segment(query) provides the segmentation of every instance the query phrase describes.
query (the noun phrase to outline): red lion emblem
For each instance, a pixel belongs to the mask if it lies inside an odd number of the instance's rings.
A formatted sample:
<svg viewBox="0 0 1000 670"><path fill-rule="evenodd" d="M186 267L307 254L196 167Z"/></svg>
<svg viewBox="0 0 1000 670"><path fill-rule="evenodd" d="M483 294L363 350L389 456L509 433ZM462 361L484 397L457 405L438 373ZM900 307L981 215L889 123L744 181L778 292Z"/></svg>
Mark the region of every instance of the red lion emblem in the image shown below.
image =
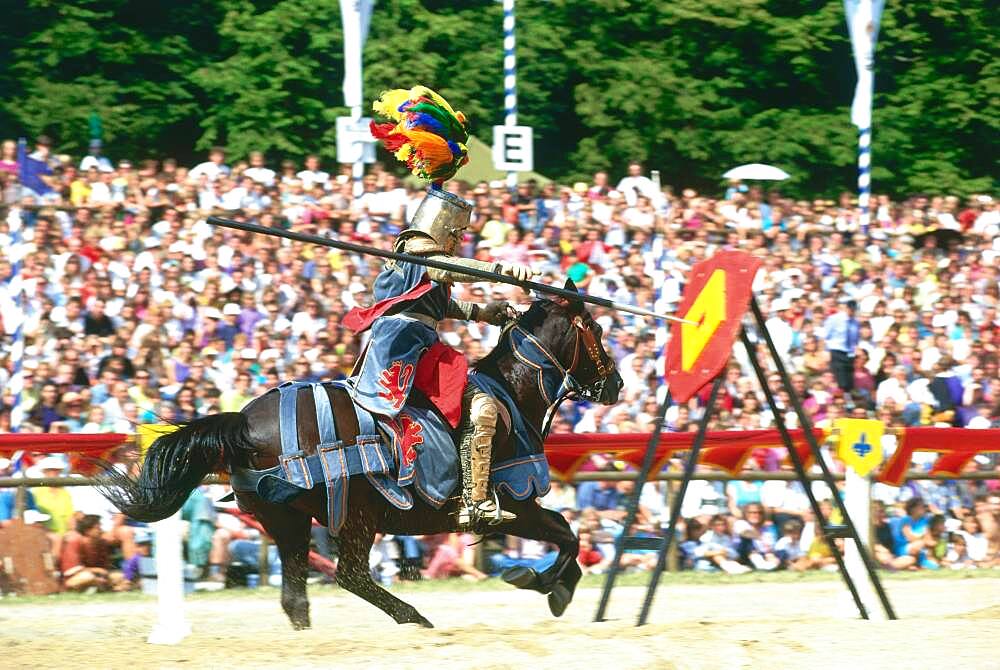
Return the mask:
<svg viewBox="0 0 1000 670"><path fill-rule="evenodd" d="M399 420L398 424L401 428L397 427L396 432L400 442L403 461L403 466L409 466L416 460L417 454L416 445L424 444L424 438L422 432L422 426L414 421L409 415L403 413L399 415Z"/></svg>
<svg viewBox="0 0 1000 670"><path fill-rule="evenodd" d="M385 390L378 393L379 397L389 402L392 407L397 410L403 406L407 397L407 390L414 373L414 366L410 364L405 364L401 361L395 361L386 369L380 372L378 382Z"/></svg>

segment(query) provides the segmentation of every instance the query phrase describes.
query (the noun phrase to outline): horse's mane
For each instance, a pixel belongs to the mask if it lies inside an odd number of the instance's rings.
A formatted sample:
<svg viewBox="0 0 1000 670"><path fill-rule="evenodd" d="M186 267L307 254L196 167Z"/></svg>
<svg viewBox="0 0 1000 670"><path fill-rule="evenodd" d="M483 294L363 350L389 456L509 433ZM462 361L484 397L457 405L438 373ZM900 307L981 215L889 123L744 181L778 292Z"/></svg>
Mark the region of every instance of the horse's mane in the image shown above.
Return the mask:
<svg viewBox="0 0 1000 670"><path fill-rule="evenodd" d="M502 356L510 353L510 339L506 335L512 325L518 325L529 332L533 332L548 317L549 311L544 307L551 301L540 299L534 301L529 309L515 320L506 326L498 341L497 345L487 354L471 366L479 372L487 373L498 370L497 364Z"/></svg>

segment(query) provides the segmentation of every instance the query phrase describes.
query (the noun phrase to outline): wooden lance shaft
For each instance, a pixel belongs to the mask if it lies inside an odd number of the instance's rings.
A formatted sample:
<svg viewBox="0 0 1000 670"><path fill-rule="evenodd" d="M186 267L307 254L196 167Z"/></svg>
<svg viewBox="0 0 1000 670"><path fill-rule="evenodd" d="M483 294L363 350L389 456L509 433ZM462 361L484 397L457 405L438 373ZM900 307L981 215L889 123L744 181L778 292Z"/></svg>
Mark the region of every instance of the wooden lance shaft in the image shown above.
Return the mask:
<svg viewBox="0 0 1000 670"><path fill-rule="evenodd" d="M394 252L313 235L211 216L207 220L209 224L260 234L281 237L301 242L334 248L351 253L364 254L477 277L492 282L517 286L525 290L558 296L571 300L575 300L616 310L657 319L699 325L695 322L670 315L660 314L633 306L620 304L603 298L581 294L573 291L527 280L520 280L491 271L477 269L414 255Z"/></svg>

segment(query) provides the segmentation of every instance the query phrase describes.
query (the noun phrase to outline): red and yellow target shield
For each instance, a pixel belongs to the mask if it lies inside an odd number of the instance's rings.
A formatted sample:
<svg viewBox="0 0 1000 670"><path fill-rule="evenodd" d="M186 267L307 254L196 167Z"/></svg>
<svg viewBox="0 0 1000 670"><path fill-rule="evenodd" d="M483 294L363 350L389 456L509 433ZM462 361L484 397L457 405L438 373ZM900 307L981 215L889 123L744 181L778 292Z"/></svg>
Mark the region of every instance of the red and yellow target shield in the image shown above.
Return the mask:
<svg viewBox="0 0 1000 670"><path fill-rule="evenodd" d="M666 376L673 401L685 402L719 374L728 362L733 344L739 333L742 318L748 307L754 277L762 262L743 252L723 251L692 267L690 279L684 291L677 315L696 324L673 323L666 355Z"/></svg>

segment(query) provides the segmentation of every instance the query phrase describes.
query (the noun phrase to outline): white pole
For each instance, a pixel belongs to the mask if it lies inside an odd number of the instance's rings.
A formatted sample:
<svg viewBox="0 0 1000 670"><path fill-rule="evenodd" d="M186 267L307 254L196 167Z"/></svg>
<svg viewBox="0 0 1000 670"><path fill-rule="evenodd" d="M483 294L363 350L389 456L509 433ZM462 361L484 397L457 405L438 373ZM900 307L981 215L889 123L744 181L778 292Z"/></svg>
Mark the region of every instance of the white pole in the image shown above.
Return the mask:
<svg viewBox="0 0 1000 670"><path fill-rule="evenodd" d="M346 106L350 108L352 121L357 124L362 116L363 94L363 47L367 36L374 0L340 0L342 19L344 46L344 74L343 91ZM363 192L362 180L364 172L363 157L359 151L357 159L352 166L353 194L358 198Z"/></svg>
<svg viewBox="0 0 1000 670"><path fill-rule="evenodd" d="M504 81L505 127L517 126L516 62L515 43L515 0L503 0L503 41L504 61L503 65ZM511 171L507 173L507 188L513 190L517 185L517 172Z"/></svg>
<svg viewBox="0 0 1000 670"><path fill-rule="evenodd" d="M871 549L872 524L871 515L871 482L869 478L856 473L854 469L848 466L845 470L845 506L869 555L874 559ZM852 580L857 586L860 598L866 609L870 620L886 620L885 613L870 581L862 558L854 541L850 539L845 539L844 556L846 569ZM853 603L849 606L853 609Z"/></svg>
<svg viewBox="0 0 1000 670"><path fill-rule="evenodd" d="M851 111L852 123L858 127L858 200L861 231L867 235L870 222L871 163L871 134L874 79L874 67L875 49L881 17L885 0L844 0L844 4L858 79Z"/></svg>
<svg viewBox="0 0 1000 670"><path fill-rule="evenodd" d="M147 640L150 644L176 645L191 633L191 629L184 612L184 567L182 555L182 534L181 516L179 511L170 517L154 524L156 555L155 559L157 578L157 609L158 619Z"/></svg>

